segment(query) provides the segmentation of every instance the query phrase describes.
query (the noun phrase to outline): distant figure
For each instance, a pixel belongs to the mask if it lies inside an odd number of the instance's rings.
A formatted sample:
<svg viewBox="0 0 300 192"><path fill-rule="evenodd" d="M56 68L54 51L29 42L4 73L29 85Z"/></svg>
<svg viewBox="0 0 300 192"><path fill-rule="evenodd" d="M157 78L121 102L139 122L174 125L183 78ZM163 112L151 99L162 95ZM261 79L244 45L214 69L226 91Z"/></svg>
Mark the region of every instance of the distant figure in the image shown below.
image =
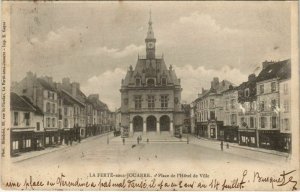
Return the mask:
<svg viewBox="0 0 300 192"><path fill-rule="evenodd" d="M228 142L226 146L227 148L228 150L229 148L229 144Z"/></svg>
<svg viewBox="0 0 300 192"><path fill-rule="evenodd" d="M137 144L139 144L140 139L141 138L137 137Z"/></svg>
<svg viewBox="0 0 300 192"><path fill-rule="evenodd" d="M155 155L155 158L157 158L157 155Z"/></svg>
<svg viewBox="0 0 300 192"><path fill-rule="evenodd" d="M149 143L149 139L147 137L147 143Z"/></svg>
<svg viewBox="0 0 300 192"><path fill-rule="evenodd" d="M122 141L123 141L123 145L125 145L125 138L123 138Z"/></svg>
<svg viewBox="0 0 300 192"><path fill-rule="evenodd" d="M223 150L223 141L222 140L220 145L221 147L222 152Z"/></svg>

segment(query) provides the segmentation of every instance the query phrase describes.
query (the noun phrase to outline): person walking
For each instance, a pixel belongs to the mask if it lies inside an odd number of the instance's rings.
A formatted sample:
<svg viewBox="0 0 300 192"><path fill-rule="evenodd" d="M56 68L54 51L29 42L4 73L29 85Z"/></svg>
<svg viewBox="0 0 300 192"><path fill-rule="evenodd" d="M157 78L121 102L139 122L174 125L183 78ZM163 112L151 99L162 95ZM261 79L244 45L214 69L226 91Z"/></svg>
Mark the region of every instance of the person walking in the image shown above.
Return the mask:
<svg viewBox="0 0 300 192"><path fill-rule="evenodd" d="M137 144L139 144L140 139L138 135L137 140Z"/></svg>
<svg viewBox="0 0 300 192"><path fill-rule="evenodd" d="M125 145L125 138L123 136L122 142L123 140L123 145Z"/></svg>
<svg viewBox="0 0 300 192"><path fill-rule="evenodd" d="M223 141L222 140L220 145L221 147L222 152L223 150Z"/></svg>

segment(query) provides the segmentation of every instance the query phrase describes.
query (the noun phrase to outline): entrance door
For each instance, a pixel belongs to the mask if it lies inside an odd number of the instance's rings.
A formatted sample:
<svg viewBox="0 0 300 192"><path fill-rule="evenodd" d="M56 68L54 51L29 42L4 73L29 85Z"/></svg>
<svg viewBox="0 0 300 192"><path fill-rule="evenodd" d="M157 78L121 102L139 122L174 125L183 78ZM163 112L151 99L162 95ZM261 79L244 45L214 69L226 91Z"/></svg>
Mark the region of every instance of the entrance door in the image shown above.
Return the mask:
<svg viewBox="0 0 300 192"><path fill-rule="evenodd" d="M163 115L160 119L160 130L163 131L170 131L170 120L169 116L165 115Z"/></svg>
<svg viewBox="0 0 300 192"><path fill-rule="evenodd" d="M135 132L139 132L143 131L143 120L141 116L135 116L133 119L133 131Z"/></svg>
<svg viewBox="0 0 300 192"><path fill-rule="evenodd" d="M149 116L147 119L147 123L146 121L147 125L147 131L156 131L156 122L157 122L155 117L153 116Z"/></svg>

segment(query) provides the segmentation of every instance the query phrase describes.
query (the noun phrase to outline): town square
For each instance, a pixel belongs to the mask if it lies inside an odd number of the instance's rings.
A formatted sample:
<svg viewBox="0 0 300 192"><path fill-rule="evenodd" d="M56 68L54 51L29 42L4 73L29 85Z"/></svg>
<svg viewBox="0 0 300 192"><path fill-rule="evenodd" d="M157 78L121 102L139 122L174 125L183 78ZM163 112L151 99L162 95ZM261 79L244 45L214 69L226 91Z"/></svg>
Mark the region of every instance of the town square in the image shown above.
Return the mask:
<svg viewBox="0 0 300 192"><path fill-rule="evenodd" d="M296 189L297 181L293 179L299 171L295 163L298 157L298 133L296 115L298 101L295 100L295 65L292 36L291 19L294 8L293 3L283 2L215 2L211 3L201 2L160 2L156 4L152 2L118 2L58 3L14 3L11 7L11 79L9 95L9 125L7 133L9 138L1 152L9 160L4 163L7 176L12 181L5 184L7 188L16 186L26 190L41 189L72 189L107 190L247 190L270 190ZM22 188L18 182L25 179ZM39 182L32 182L36 178L40 178ZM291 178L286 183L285 176Z"/></svg>

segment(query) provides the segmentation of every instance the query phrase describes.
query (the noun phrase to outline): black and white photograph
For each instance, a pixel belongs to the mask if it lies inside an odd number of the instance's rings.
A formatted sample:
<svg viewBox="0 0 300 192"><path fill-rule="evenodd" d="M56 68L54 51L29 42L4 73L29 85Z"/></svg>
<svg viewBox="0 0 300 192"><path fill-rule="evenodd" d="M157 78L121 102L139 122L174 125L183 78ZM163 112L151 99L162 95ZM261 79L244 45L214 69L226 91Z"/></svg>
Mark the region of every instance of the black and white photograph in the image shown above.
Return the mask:
<svg viewBox="0 0 300 192"><path fill-rule="evenodd" d="M7 190L76 190L161 191L221 191L225 190L242 191L249 190L288 191L299 190L299 110L298 1L6 1L2 1L1 44L1 142L1 188Z"/></svg>

